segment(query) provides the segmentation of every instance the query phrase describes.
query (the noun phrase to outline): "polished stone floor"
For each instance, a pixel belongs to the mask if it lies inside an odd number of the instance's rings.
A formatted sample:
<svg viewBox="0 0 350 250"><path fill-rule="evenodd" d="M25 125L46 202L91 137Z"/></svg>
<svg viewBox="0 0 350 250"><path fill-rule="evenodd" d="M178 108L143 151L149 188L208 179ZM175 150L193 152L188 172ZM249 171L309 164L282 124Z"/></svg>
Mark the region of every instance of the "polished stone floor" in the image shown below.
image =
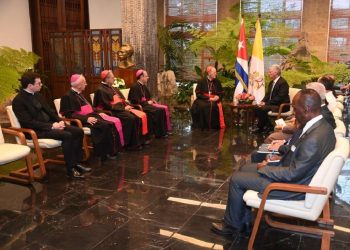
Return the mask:
<svg viewBox="0 0 350 250"><path fill-rule="evenodd" d="M0 249L179 249L247 249L247 239L225 239L210 232L211 223L220 221L223 216L228 187L228 177L236 171L262 139L251 134L247 129L229 128L224 131L191 131L188 116L184 113L178 113L174 119L174 134L167 139L154 140L150 146L140 151L130 151L121 153L117 160L110 160L102 164L93 159L87 164L94 169L86 180L67 180L63 166L49 165L48 170L48 183L37 183L31 188L0 182ZM320 249L320 239L273 229L263 224L260 228L255 249ZM350 206L346 201L335 197L332 203L332 213L338 228L332 242L332 249L350 249ZM350 194L350 187L345 185L350 178L345 176L344 185L338 187L338 193L342 195Z"/></svg>

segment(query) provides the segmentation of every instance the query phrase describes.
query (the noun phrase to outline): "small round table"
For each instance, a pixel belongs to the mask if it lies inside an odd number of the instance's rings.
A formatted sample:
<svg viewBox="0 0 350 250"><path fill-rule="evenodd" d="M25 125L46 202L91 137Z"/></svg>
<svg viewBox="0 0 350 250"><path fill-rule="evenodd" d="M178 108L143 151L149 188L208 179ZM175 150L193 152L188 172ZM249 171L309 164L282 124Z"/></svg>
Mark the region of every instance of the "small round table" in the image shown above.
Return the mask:
<svg viewBox="0 0 350 250"><path fill-rule="evenodd" d="M240 125L241 117L240 112L241 110L245 110L244 124L249 125L254 125L255 116L254 113L254 109L258 106L255 104L240 104L230 103L228 104L231 110L231 114L232 126L233 126L236 124ZM237 119L234 119L234 112L235 108L238 112Z"/></svg>

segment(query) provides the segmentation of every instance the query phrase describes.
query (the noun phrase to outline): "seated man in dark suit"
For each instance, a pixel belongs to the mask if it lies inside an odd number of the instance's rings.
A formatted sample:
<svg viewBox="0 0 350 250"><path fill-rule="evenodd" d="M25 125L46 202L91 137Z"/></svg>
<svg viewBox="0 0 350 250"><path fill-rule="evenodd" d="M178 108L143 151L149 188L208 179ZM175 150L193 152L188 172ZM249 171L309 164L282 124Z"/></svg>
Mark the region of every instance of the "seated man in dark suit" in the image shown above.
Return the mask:
<svg viewBox="0 0 350 250"><path fill-rule="evenodd" d="M260 106L254 111L258 119L257 129L252 132L260 133L264 132L264 129L268 129L273 126L269 122L268 116L268 112L271 111L277 112L280 104L285 103L290 103L289 96L289 86L287 82L281 75L281 68L277 65L272 65L269 69L268 73L271 80L269 84L268 91L265 95L262 101L258 105ZM287 105L283 111L284 113L290 109Z"/></svg>
<svg viewBox="0 0 350 250"><path fill-rule="evenodd" d="M213 231L221 235L230 235L244 233L248 233L251 226L251 209L244 204L243 197L244 193L248 190L254 190L263 193L265 188L271 183L275 182L279 182L308 185L321 164L327 155L334 149L336 141L333 129L325 119L321 116L321 100L319 95L316 91L310 89L302 90L294 97L292 105L295 111L295 115L297 120L301 126L298 132L300 134L296 139L293 144L288 147L278 166L269 166L265 164L258 165L257 170L244 171L244 170L236 173L231 177L230 182L228 198L223 224L213 223ZM304 198L306 194L281 191L272 191L268 199L300 200ZM249 169L253 169L253 165L243 167Z"/></svg>
<svg viewBox="0 0 350 250"><path fill-rule="evenodd" d="M22 127L32 129L36 132L38 138L49 138L62 141L63 154L67 169L67 176L77 178L82 178L84 177L83 173L92 170L89 168L84 167L78 163L82 160L82 142L84 134L80 128L72 126L66 125L57 115L43 99L39 92L42 86L40 75L32 72L28 72L23 74L20 80L22 89L14 99L12 104L13 110L19 121Z"/></svg>
<svg viewBox="0 0 350 250"><path fill-rule="evenodd" d="M335 120L333 115L329 110L325 102L326 100L326 90L322 83L316 82L311 82L306 85L306 88L315 90L320 96L321 100L321 113L323 117L331 126L335 130L336 126ZM274 150L276 151L278 150L282 155L282 151L279 148L280 145L286 144L290 144L290 138L292 138L293 134L297 131L299 126L295 126L294 130L290 135L288 138L285 134L281 138L280 134L283 134L284 127L281 132L277 132L273 133L266 139L265 140L266 143L270 143L274 145L270 145L270 150ZM265 160L266 154L261 154L256 151L254 151L251 155L251 162L256 162L258 163L264 160ZM292 131L292 127L288 130Z"/></svg>

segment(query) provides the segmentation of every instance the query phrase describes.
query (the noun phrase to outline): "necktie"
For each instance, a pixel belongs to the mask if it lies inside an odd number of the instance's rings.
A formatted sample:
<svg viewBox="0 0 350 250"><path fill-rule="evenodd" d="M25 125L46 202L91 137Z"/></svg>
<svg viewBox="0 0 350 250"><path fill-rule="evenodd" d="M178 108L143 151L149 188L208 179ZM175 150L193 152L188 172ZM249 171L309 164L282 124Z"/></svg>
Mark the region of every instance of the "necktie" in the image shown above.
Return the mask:
<svg viewBox="0 0 350 250"><path fill-rule="evenodd" d="M276 83L274 80L273 85L271 89L270 96L269 100L271 100L273 91Z"/></svg>

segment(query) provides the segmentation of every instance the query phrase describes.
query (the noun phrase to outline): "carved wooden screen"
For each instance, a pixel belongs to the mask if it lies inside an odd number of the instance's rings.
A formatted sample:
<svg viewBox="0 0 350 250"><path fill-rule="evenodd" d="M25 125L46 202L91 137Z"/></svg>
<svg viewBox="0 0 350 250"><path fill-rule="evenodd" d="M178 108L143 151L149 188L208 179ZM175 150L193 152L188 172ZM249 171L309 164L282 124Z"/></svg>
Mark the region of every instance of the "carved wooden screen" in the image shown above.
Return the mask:
<svg viewBox="0 0 350 250"><path fill-rule="evenodd" d="M88 85L86 88L85 93L87 95L95 90L100 82L100 74L102 70L107 69L114 70L118 66L117 57L117 52L121 45L122 37L122 33L121 29L104 29L102 30L88 30L65 32L56 32L50 33L50 66L51 70L50 77L51 84L53 96L55 99L61 96L70 88L69 79L70 75L76 73L83 74L86 78Z"/></svg>

